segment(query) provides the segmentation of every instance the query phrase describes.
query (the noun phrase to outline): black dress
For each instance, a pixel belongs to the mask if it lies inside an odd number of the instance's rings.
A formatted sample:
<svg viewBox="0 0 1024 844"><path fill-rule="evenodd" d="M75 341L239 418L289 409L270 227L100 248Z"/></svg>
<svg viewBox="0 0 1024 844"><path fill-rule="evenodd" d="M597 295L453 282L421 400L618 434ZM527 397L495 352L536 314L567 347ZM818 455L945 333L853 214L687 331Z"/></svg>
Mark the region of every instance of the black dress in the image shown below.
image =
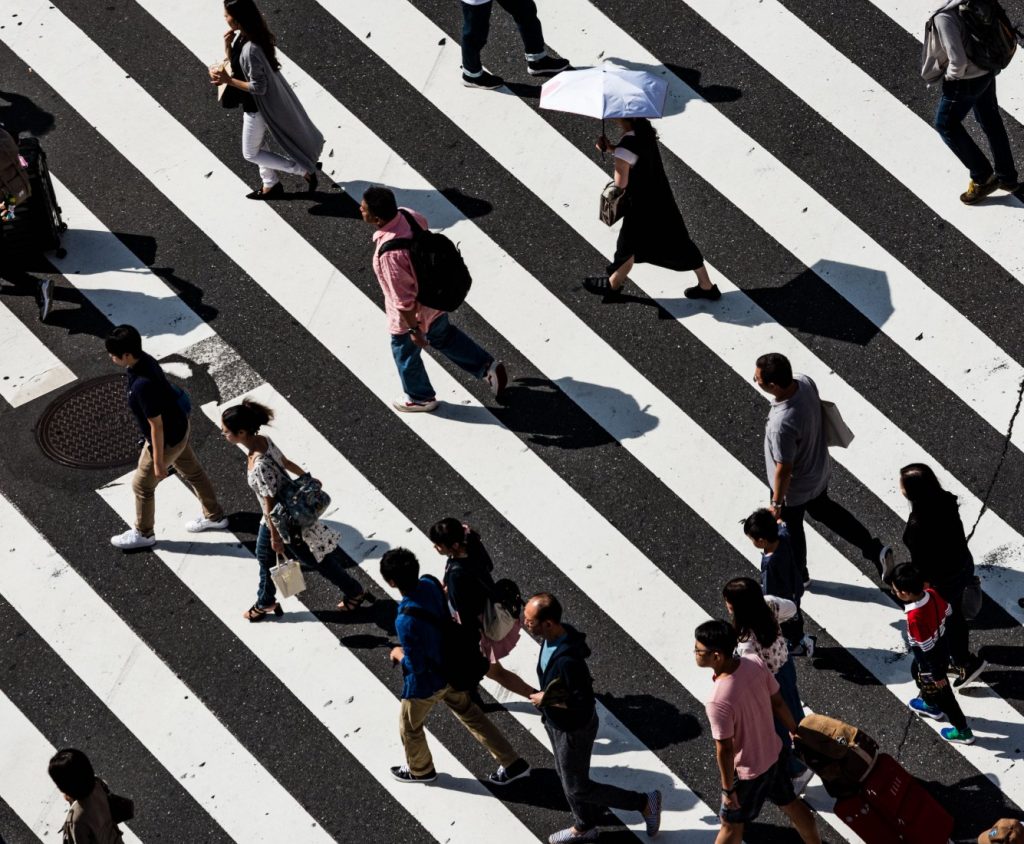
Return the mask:
<svg viewBox="0 0 1024 844"><path fill-rule="evenodd" d="M630 168L625 200L626 206L612 264L608 268L609 276L631 257L638 263L649 263L677 271L696 270L704 263L702 254L691 238L675 200L663 166L656 137L639 137L629 132L620 140L618 147L636 156L636 160Z"/></svg>

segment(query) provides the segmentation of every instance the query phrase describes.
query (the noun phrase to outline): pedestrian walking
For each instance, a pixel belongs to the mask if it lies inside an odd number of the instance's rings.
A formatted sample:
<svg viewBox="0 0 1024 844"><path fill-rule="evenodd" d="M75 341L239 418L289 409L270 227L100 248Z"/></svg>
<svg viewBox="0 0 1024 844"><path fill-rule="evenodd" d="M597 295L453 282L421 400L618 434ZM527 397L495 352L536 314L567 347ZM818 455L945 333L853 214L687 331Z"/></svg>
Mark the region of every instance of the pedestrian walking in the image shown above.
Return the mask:
<svg viewBox="0 0 1024 844"><path fill-rule="evenodd" d="M262 517L257 537L255 552L260 572L256 602L242 615L251 622L262 621L270 615L281 616L284 611L276 600L276 589L270 571L281 555L314 568L342 591L343 599L336 606L341 612L351 612L375 599L345 569L345 557L339 546L340 534L319 519L307 528L291 527L286 538L270 516L282 486L290 480L289 472L301 476L305 471L302 467L288 459L271 439L259 431L273 419L273 410L246 398L242 403L225 409L222 414L221 429L227 442L244 447L248 451L246 475L247 482L259 501Z"/></svg>
<svg viewBox="0 0 1024 844"><path fill-rule="evenodd" d="M224 35L225 60L230 70L219 64L210 69L211 84L229 86L224 96L232 97L243 110L242 152L245 159L259 167L262 187L247 195L251 199L265 200L278 198L285 193L279 175L285 173L303 176L309 194L316 190L318 163L325 139L308 116L292 88L284 79L275 49L276 39L253 0L224 0L224 17L229 28ZM265 143L268 132L285 155L271 152Z"/></svg>
<svg viewBox="0 0 1024 844"><path fill-rule="evenodd" d="M494 89L506 84L501 77L484 70L481 60L481 52L488 39L493 0L462 0L463 23L462 36L462 77L464 85L471 88ZM511 15L517 26L524 45L528 74L537 77L551 76L571 67L568 60L551 56L547 53L541 25L534 0L497 0L498 4Z"/></svg>
<svg viewBox="0 0 1024 844"><path fill-rule="evenodd" d="M778 719L792 735L798 727L780 692L779 685L760 658L749 654L741 657L736 655L737 637L732 625L722 620L710 620L696 627L694 652L696 665L714 671L714 685L706 710L715 744L721 784L720 828L715 844L741 844L746 824L757 819L766 799L778 806L790 819L803 841L809 844L821 844L813 814L794 792L792 782L785 770L784 748L774 728L773 717Z"/></svg>
<svg viewBox="0 0 1024 844"><path fill-rule="evenodd" d="M745 534L760 552L761 590L766 595L772 595L792 601L796 607L796 615L781 624L781 629L789 644L790 653L794 656L813 657L816 638L804 634L804 622L800 605L804 591L802 571L796 560L789 531L784 522L780 522L770 510L762 508L749 515L743 525Z"/></svg>
<svg viewBox="0 0 1024 844"><path fill-rule="evenodd" d="M952 665L957 676L953 684L956 689L975 679L987 666L986 662L970 651L968 624L963 612L964 592L974 577L974 564L960 516L957 497L942 488L933 470L925 464L915 463L903 467L900 471L899 489L911 504L911 511L902 539L911 556L911 560L929 585L936 590L950 608L950 615L945 624Z"/></svg>
<svg viewBox="0 0 1024 844"><path fill-rule="evenodd" d="M821 402L816 385L808 376L793 373L789 360L781 354L771 353L757 358L753 381L772 398L765 430L764 453L768 486L771 492L770 512L786 523L805 586L810 582L803 520L806 513L861 550L863 557L873 562L884 580L894 566L892 549L875 537L847 510L828 496L831 463L823 427Z"/></svg>
<svg viewBox="0 0 1024 844"><path fill-rule="evenodd" d="M185 480L199 500L203 514L185 524L189 532L228 528L228 522L210 481L189 443L190 428L184 393L172 386L156 360L143 351L141 336L132 325L119 325L112 330L105 340L105 347L112 363L127 370L127 399L144 441L132 483L136 506L136 518L134 527L110 539L114 546L125 551L154 546L155 490L172 468Z"/></svg>
<svg viewBox="0 0 1024 844"><path fill-rule="evenodd" d="M737 635L737 652L740 656L750 653L759 657L778 682L781 694L795 722L799 723L804 716L793 659L781 625L795 616L797 609L795 602L777 596L764 594L759 584L751 578L739 577L727 582L723 590L723 596ZM792 752L793 747L789 731L778 719L774 719L775 730L783 744L786 771L793 781L794 792L799 796L813 774Z"/></svg>
<svg viewBox="0 0 1024 844"><path fill-rule="evenodd" d="M721 294L708 275L701 252L691 238L675 199L662 162L656 132L649 120L642 118L616 118L615 122L623 133L618 144L612 144L604 134L598 139L597 148L603 152L612 152L615 186L625 192L625 209L613 259L604 276L592 276L584 279L584 286L589 292L616 299L635 263L648 263L678 271L692 270L697 276L698 284L684 290L685 297L718 300Z"/></svg>
<svg viewBox="0 0 1024 844"><path fill-rule="evenodd" d="M946 673L950 660L949 643L945 628L951 613L950 607L935 589L926 586L923 576L913 563L903 563L895 568L892 577L893 595L904 603L907 620L907 634L913 657L911 669L913 678L920 689L920 696L908 701L909 708L920 715L936 720L948 719L952 726L939 730L942 737L952 743L971 745L976 740L947 679Z"/></svg>
<svg viewBox="0 0 1024 844"><path fill-rule="evenodd" d="M442 665L442 627L448 611L442 586L434 577L419 575L419 562L412 552L403 548L395 548L385 553L381 559L380 572L383 579L402 594L395 623L400 645L390 651L391 662L402 666L404 680L400 713L400 734L406 757L405 764L390 768L392 775L401 782L422 783L434 781L437 777L424 731L424 723L431 710L443 701L470 733L500 763L497 771L489 775L488 780L493 785L503 786L530 773L529 763L521 757L472 699L469 691L454 689L444 678L439 669Z"/></svg>
<svg viewBox="0 0 1024 844"><path fill-rule="evenodd" d="M930 82L941 80L942 92L934 119L934 126L943 141L969 171L970 177L968 188L960 197L961 202L969 205L977 203L996 190L1014 191L1018 186L1018 177L1008 137L999 109L996 91L996 71L979 66L969 56L967 46L968 35L960 8L963 0L948 0L932 15L926 32L923 76ZM992 155L991 163L962 124L966 116L972 111L989 145Z"/></svg>
<svg viewBox="0 0 1024 844"><path fill-rule="evenodd" d="M610 784L594 782L590 776L591 755L599 724L591 675L585 661L591 654L585 635L562 621L562 605L551 593L537 593L528 600L524 613L524 624L528 632L541 641L537 670L541 690L530 696L531 701L539 708L551 743L557 772L573 817L574 825L548 836L549 844L595 841L600 833L599 825L606 808L640 812L645 822L647 835L652 838L659 833L662 811L662 795L660 789L646 793L631 791Z"/></svg>
<svg viewBox="0 0 1024 844"><path fill-rule="evenodd" d="M408 213L423 230L427 228L427 219L411 209L399 209L393 191L375 185L364 192L360 208L363 219L375 227L373 269L383 292L387 328L391 338L391 347L405 395L403 399L396 400L393 405L399 412L429 412L436 409L438 402L421 357L422 350L431 346L471 375L486 380L493 394L499 397L508 382L506 366L483 349L470 337L450 322L448 313L417 302L418 285L409 250L397 249L381 252L381 246L395 238L412 238L412 228L402 212Z"/></svg>
<svg viewBox="0 0 1024 844"><path fill-rule="evenodd" d="M70 805L63 831L65 844L121 844L123 837L111 812L111 795L105 782L96 776L92 764L84 752L74 748L66 748L58 751L49 761L48 774Z"/></svg>
<svg viewBox="0 0 1024 844"><path fill-rule="evenodd" d="M477 532L455 518L445 518L434 524L428 532L436 550L447 558L443 581L449 605L458 622L474 628L479 633L481 650L491 663L486 676L512 692L527 698L537 691L516 674L506 669L500 664L500 660L511 652L520 639L521 621L516 618L508 634L499 641L492 640L484 633L483 622L486 604L496 596L497 587L493 578L493 563Z"/></svg>

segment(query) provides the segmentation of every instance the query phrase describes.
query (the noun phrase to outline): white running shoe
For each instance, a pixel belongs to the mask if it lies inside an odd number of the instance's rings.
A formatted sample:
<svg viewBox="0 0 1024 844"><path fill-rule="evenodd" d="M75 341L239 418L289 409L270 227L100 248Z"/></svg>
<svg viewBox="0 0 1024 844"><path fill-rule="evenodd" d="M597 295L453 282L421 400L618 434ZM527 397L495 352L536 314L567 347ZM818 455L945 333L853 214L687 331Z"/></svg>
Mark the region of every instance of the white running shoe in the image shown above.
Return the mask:
<svg viewBox="0 0 1024 844"><path fill-rule="evenodd" d="M112 546L126 551L155 546L156 540L154 536L146 536L133 527L121 534L110 538Z"/></svg>
<svg viewBox="0 0 1024 844"><path fill-rule="evenodd" d="M435 399L423 402L399 399L393 402L393 407L400 412L409 413L432 412L438 407L439 402Z"/></svg>
<svg viewBox="0 0 1024 844"><path fill-rule="evenodd" d="M192 533L202 532L208 530L222 530L228 528L228 519L224 517L218 520L209 519L203 516L199 516L185 524L186 530Z"/></svg>
<svg viewBox="0 0 1024 844"><path fill-rule="evenodd" d="M506 368L503 362L495 359L491 364L486 373L485 378L491 390L495 397L499 397L507 385L508 379Z"/></svg>

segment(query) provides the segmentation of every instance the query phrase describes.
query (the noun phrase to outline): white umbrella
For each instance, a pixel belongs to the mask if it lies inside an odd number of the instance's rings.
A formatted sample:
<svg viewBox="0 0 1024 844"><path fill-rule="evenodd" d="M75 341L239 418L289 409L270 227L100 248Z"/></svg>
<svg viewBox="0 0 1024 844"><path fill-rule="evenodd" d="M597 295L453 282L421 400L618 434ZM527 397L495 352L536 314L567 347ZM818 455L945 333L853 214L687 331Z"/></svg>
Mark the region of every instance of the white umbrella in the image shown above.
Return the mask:
<svg viewBox="0 0 1024 844"><path fill-rule="evenodd" d="M658 118L663 114L667 92L667 80L643 71L630 70L611 64L605 64L599 67L562 71L541 87L540 107L598 118Z"/></svg>

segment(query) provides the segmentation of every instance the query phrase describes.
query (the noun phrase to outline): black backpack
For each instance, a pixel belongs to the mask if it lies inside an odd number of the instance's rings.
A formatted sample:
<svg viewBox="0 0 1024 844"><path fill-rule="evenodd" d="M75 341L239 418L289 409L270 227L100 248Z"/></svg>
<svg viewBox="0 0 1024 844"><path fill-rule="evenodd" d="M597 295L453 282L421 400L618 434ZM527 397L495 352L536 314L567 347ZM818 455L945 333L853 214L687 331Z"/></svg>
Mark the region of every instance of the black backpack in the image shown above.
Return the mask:
<svg viewBox="0 0 1024 844"><path fill-rule="evenodd" d="M439 629L441 641L441 656L440 663L433 666L447 683L455 689L461 691L470 691L478 685L490 667L489 660L481 653L479 633L475 628L458 624L447 614L442 618L419 607L407 606L402 608L401 613L426 622ZM437 579L428 575L423 578L431 581L441 590L441 585Z"/></svg>
<svg viewBox="0 0 1024 844"><path fill-rule="evenodd" d="M978 66L987 70L997 72L1007 67L1014 55L1019 41L1023 36L1011 22L1007 14L997 0L963 0L957 8L965 30L965 49L969 59Z"/></svg>
<svg viewBox="0 0 1024 844"><path fill-rule="evenodd" d="M448 312L456 310L463 302L468 294L472 281L469 271L457 246L446 236L420 227L412 215L404 209L399 209L412 228L412 238L394 238L385 242L378 251L378 257L393 250L408 250L417 279L418 287L417 302L428 307Z"/></svg>

